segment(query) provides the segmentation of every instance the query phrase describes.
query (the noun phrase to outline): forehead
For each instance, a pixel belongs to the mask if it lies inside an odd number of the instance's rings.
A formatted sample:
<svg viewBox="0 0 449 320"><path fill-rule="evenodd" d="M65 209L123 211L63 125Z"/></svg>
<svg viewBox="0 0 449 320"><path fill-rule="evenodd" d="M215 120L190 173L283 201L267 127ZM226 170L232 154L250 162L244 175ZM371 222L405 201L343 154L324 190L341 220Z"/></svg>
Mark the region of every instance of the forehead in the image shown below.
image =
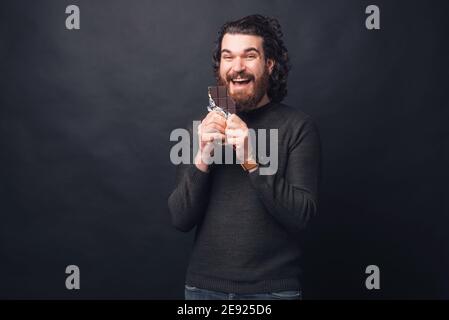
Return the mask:
<svg viewBox="0 0 449 320"><path fill-rule="evenodd" d="M240 53L244 52L244 50L252 47L258 49L262 54L263 50L263 38L259 36L254 35L236 34L232 34L226 33L222 39L221 48L222 50L226 49L234 53Z"/></svg>

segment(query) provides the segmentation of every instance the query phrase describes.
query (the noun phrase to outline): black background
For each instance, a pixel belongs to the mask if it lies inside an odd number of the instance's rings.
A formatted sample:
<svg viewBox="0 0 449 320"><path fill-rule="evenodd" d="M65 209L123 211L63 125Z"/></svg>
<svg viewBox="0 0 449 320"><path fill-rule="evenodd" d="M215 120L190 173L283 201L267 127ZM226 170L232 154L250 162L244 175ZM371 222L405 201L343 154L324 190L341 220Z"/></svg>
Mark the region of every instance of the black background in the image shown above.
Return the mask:
<svg viewBox="0 0 449 320"><path fill-rule="evenodd" d="M159 1L8 1L0 3L0 145L0 298L141 298L162 299L183 298L184 275L194 234L177 232L170 224L167 207L167 198L174 186L174 168L169 159L171 130L185 125L205 112L207 86L213 84L211 53L218 29L224 22L258 12L278 18L283 28L293 67L289 81L289 94L285 102L298 107L313 117L318 125L322 138L324 171L320 213L306 231L304 298L449 298L448 179L448 135L447 50L449 5L444 1ZM365 267L371 264L379 265L381 273L381 290L368 291L365 287ZM370 31L365 28L365 8L370 4L379 5L381 13L381 30ZM79 5L81 13L81 29L70 31L65 28L65 7L71 4ZM70 264L79 265L81 272L81 290L65 289L65 267Z"/></svg>

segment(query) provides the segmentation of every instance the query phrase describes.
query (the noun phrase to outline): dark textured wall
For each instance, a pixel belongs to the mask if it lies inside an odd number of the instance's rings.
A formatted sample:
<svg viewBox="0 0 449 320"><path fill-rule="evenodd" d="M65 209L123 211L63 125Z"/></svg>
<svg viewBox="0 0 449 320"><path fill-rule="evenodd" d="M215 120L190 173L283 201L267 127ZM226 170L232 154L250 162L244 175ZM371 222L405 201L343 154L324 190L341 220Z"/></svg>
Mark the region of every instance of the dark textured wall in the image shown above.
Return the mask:
<svg viewBox="0 0 449 320"><path fill-rule="evenodd" d="M174 166L169 162L170 131L198 118L207 103L206 87L213 83L211 68L211 49L218 27L225 21L254 13L272 15L281 21L293 64L286 103L299 107L316 120L322 136L324 173L320 214L305 233L305 298L448 298L449 239L447 235L448 217L448 102L447 17L449 6L443 1L167 1L9 1L0 6L0 298L182 298L184 274L194 234L182 234L171 227L165 202L174 185ZM381 31L368 31L365 27L365 6L376 3L381 9ZM68 291L65 287L65 266L75 264L81 268L81 291ZM373 292L365 289L365 266L377 264L381 271L381 290ZM81 12L81 30L65 30L65 7L71 4L79 5Z"/></svg>

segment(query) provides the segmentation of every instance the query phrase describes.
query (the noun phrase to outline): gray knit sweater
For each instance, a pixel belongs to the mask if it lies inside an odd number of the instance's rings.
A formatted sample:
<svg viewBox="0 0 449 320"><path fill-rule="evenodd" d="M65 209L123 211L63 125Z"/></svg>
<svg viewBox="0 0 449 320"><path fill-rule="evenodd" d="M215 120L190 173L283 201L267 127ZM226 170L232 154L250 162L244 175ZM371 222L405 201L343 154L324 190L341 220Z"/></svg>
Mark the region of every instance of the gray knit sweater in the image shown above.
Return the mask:
<svg viewBox="0 0 449 320"><path fill-rule="evenodd" d="M195 240L186 277L186 284L205 289L231 293L257 293L300 289L301 260L301 251L299 237L303 229L316 213L321 164L320 140L317 128L311 118L299 110L280 103L270 103L255 110L238 114L250 129L278 129L278 171L272 175L261 175L258 169L251 173L246 173L239 164L213 164L209 172L205 173L199 170L192 164L178 164L176 186L168 200L172 224L179 230L186 232L196 227Z"/></svg>

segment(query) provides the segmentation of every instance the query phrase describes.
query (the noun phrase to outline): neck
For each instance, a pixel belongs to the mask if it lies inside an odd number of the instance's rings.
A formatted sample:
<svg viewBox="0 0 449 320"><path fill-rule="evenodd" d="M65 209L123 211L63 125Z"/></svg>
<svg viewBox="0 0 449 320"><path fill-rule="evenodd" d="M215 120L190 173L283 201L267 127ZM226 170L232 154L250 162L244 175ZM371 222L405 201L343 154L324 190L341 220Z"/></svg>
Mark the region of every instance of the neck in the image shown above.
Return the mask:
<svg viewBox="0 0 449 320"><path fill-rule="evenodd" d="M263 97L256 106L256 108L254 109L256 109L269 103L270 102L270 98L269 100L268 96L266 92L265 95Z"/></svg>

